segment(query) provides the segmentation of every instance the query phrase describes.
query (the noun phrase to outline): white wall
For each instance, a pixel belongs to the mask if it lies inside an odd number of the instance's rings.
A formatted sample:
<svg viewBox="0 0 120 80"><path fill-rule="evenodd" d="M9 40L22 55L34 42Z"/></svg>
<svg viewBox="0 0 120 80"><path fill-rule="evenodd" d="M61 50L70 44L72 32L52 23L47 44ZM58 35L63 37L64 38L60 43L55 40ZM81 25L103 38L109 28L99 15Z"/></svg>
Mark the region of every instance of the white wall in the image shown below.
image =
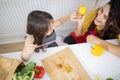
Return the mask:
<svg viewBox="0 0 120 80"><path fill-rule="evenodd" d="M98 1L95 7L101 7L105 5L106 3L110 1L111 0L98 0Z"/></svg>
<svg viewBox="0 0 120 80"><path fill-rule="evenodd" d="M16 42L23 41L24 39L26 28L26 24L28 13L32 11L33 10L40 10L49 12L53 16L55 20L61 17L68 15L73 11L76 11L77 9L80 5L84 5L87 6L88 12L94 8L96 0L65 0L0 0L0 44L8 43L12 42ZM60 35L65 36L69 34L69 32L73 31L75 29L76 23L72 22L67 22L67 23L57 28L56 29L57 35ZM102 2L106 1L107 0L102 0Z"/></svg>

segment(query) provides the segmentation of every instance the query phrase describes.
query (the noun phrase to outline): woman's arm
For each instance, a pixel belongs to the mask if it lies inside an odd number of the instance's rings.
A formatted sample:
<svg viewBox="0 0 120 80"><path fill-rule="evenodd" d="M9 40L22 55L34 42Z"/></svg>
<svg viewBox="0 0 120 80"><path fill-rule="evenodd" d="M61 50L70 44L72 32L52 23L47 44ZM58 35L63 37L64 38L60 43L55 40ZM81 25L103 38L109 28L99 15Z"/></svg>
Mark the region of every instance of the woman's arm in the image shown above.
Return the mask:
<svg viewBox="0 0 120 80"><path fill-rule="evenodd" d="M85 19L85 17L86 15L83 16L78 14L79 13L74 13L73 16L73 21L76 21L78 23L76 28L75 33L76 37L78 37L82 35L83 31L83 23Z"/></svg>
<svg viewBox="0 0 120 80"><path fill-rule="evenodd" d="M81 36L82 32L82 25L85 18L85 14L84 16L79 15L77 12L72 12L70 15L65 17L61 18L54 22L54 28L60 25L65 23L66 22L70 20L72 21L76 21L78 23L77 27L75 31L76 36L79 36L77 37Z"/></svg>
<svg viewBox="0 0 120 80"><path fill-rule="evenodd" d="M112 53L117 56L120 57L120 45L115 45L105 41L106 40L103 40L95 36L91 35L90 35L88 36L87 37L87 42L91 43L92 44L97 44L102 46L103 48L111 53Z"/></svg>
<svg viewBox="0 0 120 80"><path fill-rule="evenodd" d="M76 37L77 37L81 36L83 31L82 32L82 28L81 24L78 23L76 28L75 33Z"/></svg>

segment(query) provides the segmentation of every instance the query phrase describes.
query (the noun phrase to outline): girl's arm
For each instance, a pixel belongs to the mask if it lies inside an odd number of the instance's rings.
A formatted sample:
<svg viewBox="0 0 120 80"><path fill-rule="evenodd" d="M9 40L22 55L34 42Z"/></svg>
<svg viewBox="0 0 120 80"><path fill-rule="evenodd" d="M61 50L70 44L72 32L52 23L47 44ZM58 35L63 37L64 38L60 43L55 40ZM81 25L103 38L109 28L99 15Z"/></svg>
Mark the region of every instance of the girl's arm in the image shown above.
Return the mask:
<svg viewBox="0 0 120 80"><path fill-rule="evenodd" d="M70 20L72 21L76 21L78 23L77 27L75 31L76 36L81 36L82 32L82 25L85 18L85 16L82 16L80 15L76 12L72 12L70 15L65 17L61 18L54 22L54 28L60 25L65 23L66 22Z"/></svg>
<svg viewBox="0 0 120 80"><path fill-rule="evenodd" d="M54 24L54 28L65 23L66 22L70 20L70 16L66 16L66 17L61 18L55 21Z"/></svg>
<svg viewBox="0 0 120 80"><path fill-rule="evenodd" d="M34 45L32 39L32 37L31 36L27 36L24 43L24 47L21 55L21 59L24 61L28 61L31 55L31 53L32 55L34 51L37 46L38 45Z"/></svg>
<svg viewBox="0 0 120 80"><path fill-rule="evenodd" d="M112 53L117 56L120 57L120 45L115 45L105 41L106 40L103 40L95 36L91 35L90 35L88 36L87 37L87 42L91 43L92 44L97 44L102 46L103 48L111 53Z"/></svg>

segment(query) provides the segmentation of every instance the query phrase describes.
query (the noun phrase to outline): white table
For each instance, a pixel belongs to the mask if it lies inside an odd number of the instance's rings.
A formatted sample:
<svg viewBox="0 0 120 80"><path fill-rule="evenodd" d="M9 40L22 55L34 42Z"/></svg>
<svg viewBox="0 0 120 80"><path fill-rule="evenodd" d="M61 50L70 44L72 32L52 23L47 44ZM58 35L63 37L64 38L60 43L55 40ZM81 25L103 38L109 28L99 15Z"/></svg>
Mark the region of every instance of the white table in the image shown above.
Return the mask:
<svg viewBox="0 0 120 80"><path fill-rule="evenodd" d="M103 55L98 57L99 56L95 56L91 54L91 44L87 43L81 43L83 44L78 44L70 45L55 47L47 48L47 51L43 53L42 52L33 54L30 59L27 63L31 61L34 61L38 64L36 65L42 65L41 60L61 50L67 47L70 47L73 52L77 58L83 66L84 68L88 73L92 80L94 80L99 77L100 80L104 80L109 77L115 78L113 79L116 80L120 80L120 58L106 51L105 50ZM21 60L21 52L14 52L12 53L0 54L1 55L5 57L17 59ZM50 80L50 79L46 72L42 80ZM111 40L109 40L107 41L115 44L118 44L117 40L115 39Z"/></svg>

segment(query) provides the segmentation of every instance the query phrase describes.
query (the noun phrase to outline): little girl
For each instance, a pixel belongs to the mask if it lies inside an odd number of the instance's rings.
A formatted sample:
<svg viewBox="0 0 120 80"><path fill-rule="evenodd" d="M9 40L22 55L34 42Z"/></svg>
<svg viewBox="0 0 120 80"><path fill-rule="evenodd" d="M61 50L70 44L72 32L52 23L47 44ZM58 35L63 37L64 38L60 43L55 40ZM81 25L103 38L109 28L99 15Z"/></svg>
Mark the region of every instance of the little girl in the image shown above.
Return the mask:
<svg viewBox="0 0 120 80"><path fill-rule="evenodd" d="M54 30L56 26L60 25L64 23L69 20L69 16L59 19L58 20L54 22L53 18L49 13L41 11L33 11L28 15L27 26L27 34L25 40L24 46L21 56L22 60L27 61L32 53L35 51L35 52L39 52L39 48L36 47L38 46L45 43L56 40L56 35ZM48 47L57 46L57 42L56 44L55 42L47 46L42 46L41 49L44 50L44 47Z"/></svg>

